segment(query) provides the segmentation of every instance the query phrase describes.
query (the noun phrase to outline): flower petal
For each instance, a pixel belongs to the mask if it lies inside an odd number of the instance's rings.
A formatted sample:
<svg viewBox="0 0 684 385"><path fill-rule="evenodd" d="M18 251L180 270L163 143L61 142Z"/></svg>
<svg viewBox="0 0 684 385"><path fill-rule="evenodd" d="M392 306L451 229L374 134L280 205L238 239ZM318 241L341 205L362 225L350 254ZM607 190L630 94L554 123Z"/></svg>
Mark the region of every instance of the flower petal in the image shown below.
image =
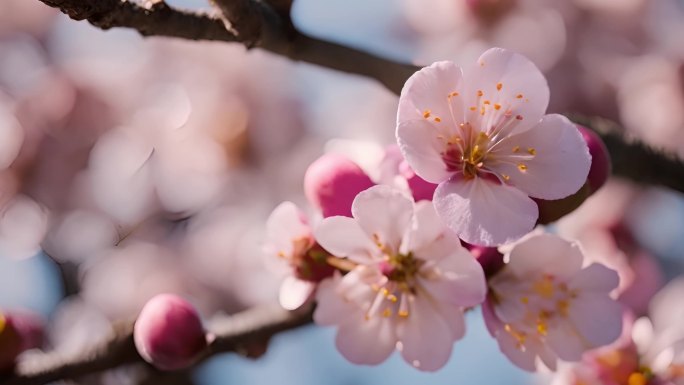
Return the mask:
<svg viewBox="0 0 684 385"><path fill-rule="evenodd" d="M404 237L411 228L413 212L413 200L398 189L383 185L379 185L370 188L358 194L352 205L352 215L366 234L377 242L391 248L394 252L398 251Z"/></svg>
<svg viewBox="0 0 684 385"><path fill-rule="evenodd" d="M373 260L374 256L373 254L377 248L360 226L355 219L341 216L327 217L320 223L314 231L315 238L320 245L326 250L332 254L339 257L346 257L360 263L367 263Z"/></svg>
<svg viewBox="0 0 684 385"><path fill-rule="evenodd" d="M617 272L599 263L594 263L589 266L581 270L568 284L569 287L575 289L579 289L585 292L589 291L594 292L601 292L608 293L619 286L619 277Z"/></svg>
<svg viewBox="0 0 684 385"><path fill-rule="evenodd" d="M310 298L316 287L315 283L298 279L292 276L287 276L281 285L279 295L279 302L282 307L287 310L294 310L300 307Z"/></svg>
<svg viewBox="0 0 684 385"><path fill-rule="evenodd" d="M527 371L532 372L536 371L536 361L535 363L536 354L530 349L521 349L518 344L519 344L518 340L516 339L508 333L502 330L503 331L498 332L496 338L501 352L514 364L520 368Z"/></svg>
<svg viewBox="0 0 684 385"><path fill-rule="evenodd" d="M304 215L293 202L283 202L276 207L269 217L266 224L267 235L269 243L269 248L276 252L281 252L286 255L291 255L293 251L293 241L300 238L311 236L311 230Z"/></svg>
<svg viewBox="0 0 684 385"><path fill-rule="evenodd" d="M407 246L407 251L417 251L424 247L428 247L441 236L455 239L455 241L460 243L457 236L443 224L436 211L434 206L431 201L420 201L415 204L413 225L408 235ZM435 255L426 255L427 258L432 259ZM440 257L446 254L440 254Z"/></svg>
<svg viewBox="0 0 684 385"><path fill-rule="evenodd" d="M542 117L545 113L549 102L549 89L545 77L535 65L525 57L511 51L499 48L492 48L481 55L476 64L465 71L466 89L465 99L466 103L467 121L484 132L491 132L491 128L498 126L507 114L510 119L508 128L504 134L509 135L522 132L534 126ZM485 115L480 114L485 107ZM489 104L484 103L489 100Z"/></svg>
<svg viewBox="0 0 684 385"><path fill-rule="evenodd" d="M413 120L424 120L433 122L442 121L435 124L442 124L454 127L463 121L464 114L462 97L463 89L463 77L461 69L454 62L442 61L435 63L416 72L408 79L403 88L400 96L397 120L398 124Z"/></svg>
<svg viewBox="0 0 684 385"><path fill-rule="evenodd" d="M349 319L339 327L336 337L336 345L341 354L348 360L355 364L375 365L384 362L394 350L396 343L393 321L384 317L373 317L367 320L363 318L355 319Z"/></svg>
<svg viewBox="0 0 684 385"><path fill-rule="evenodd" d="M515 244L509 255L509 262L506 267L515 275L519 277L535 276L540 277L545 274L552 274L557 278L562 280L571 278L580 271L582 264L584 258L578 245L552 234L536 234Z"/></svg>
<svg viewBox="0 0 684 385"><path fill-rule="evenodd" d="M434 371L444 366L450 357L453 346L453 340L444 337L452 335L451 329L440 312L436 310L430 302L424 298L411 296L409 300L410 313L408 317L397 324L397 335L402 344L401 353L405 361L420 370L429 371Z"/></svg>
<svg viewBox="0 0 684 385"><path fill-rule="evenodd" d="M484 273L481 266L467 250L459 245L452 242L436 242L447 246L451 245L449 252L432 267L421 272L418 279L420 284L429 294L440 302L466 307L480 304L484 301L487 291ZM425 251L416 254L419 258Z"/></svg>
<svg viewBox="0 0 684 385"><path fill-rule="evenodd" d="M444 222L465 241L475 245L494 246L513 241L531 231L538 217L538 209L536 204L526 195L519 190L506 185L502 185L477 177L470 180L464 180L459 176L455 176L447 182L440 184L435 192L434 203L438 213Z"/></svg>
<svg viewBox="0 0 684 385"><path fill-rule="evenodd" d="M580 335L587 341L591 348L606 345L616 340L622 332L623 308L617 301L613 300L607 295L599 295L592 293L582 293L576 299L572 301L569 310L569 316Z"/></svg>
<svg viewBox="0 0 684 385"><path fill-rule="evenodd" d="M553 114L544 116L539 123L525 132L502 139L496 146L489 156L494 160L491 164L487 163L486 167L499 173L510 177L509 183L533 197L549 200L554 200L564 198L576 192L585 184L591 164L591 157L586 144L576 126L562 115Z"/></svg>
<svg viewBox="0 0 684 385"><path fill-rule="evenodd" d="M548 329L545 338L546 342L552 351L561 359L567 361L580 361L583 353L591 347L586 343L569 322L560 322L553 327Z"/></svg>
<svg viewBox="0 0 684 385"><path fill-rule="evenodd" d="M320 283L316 292L316 299L317 305L313 317L316 324L326 326L337 325L345 321L349 317L355 316L360 317L362 313L350 303L344 300L342 296L337 291L337 286L340 284L341 276L337 271L333 278L324 280Z"/></svg>
<svg viewBox="0 0 684 385"><path fill-rule="evenodd" d="M420 120L414 120L412 121L400 122L397 127L396 133L398 144L402 154L411 168L416 174L427 182L438 183L445 181L454 173L448 171L441 154L446 149L446 142L439 137L443 135L434 125L428 122Z"/></svg>

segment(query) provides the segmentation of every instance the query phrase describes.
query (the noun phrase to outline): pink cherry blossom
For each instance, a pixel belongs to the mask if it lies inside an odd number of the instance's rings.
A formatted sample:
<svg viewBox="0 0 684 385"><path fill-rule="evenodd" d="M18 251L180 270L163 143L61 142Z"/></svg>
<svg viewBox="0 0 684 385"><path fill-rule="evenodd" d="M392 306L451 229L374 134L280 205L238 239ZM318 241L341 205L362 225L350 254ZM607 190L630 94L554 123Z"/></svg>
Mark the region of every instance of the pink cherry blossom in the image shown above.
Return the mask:
<svg viewBox="0 0 684 385"><path fill-rule="evenodd" d="M506 253L507 263L505 268L489 280L490 293L483 310L488 329L496 339L502 352L516 365L528 371L536 371L538 359L550 369L555 370L557 359L568 361L579 361L585 351L608 344L617 339L621 332L623 308L608 295L618 284L618 274L598 263L582 268L584 258L577 244L571 243L555 235L534 233L512 246Z"/></svg>
<svg viewBox="0 0 684 385"><path fill-rule="evenodd" d="M433 371L442 367L449 359L454 341L461 339L465 332L463 308L479 304L484 300L486 289L483 271L472 255L460 245L458 237L440 223L433 206L428 202L415 203L400 190L380 185L359 193L352 205L353 218L336 216L324 219L315 231L316 238L324 248L336 256L346 258L356 266L343 277L338 273L330 280L322 282L317 295L318 306L314 314L314 321L321 325L335 325L339 327L336 339L337 349L350 361L357 364L375 365L383 362L396 348L407 362L420 370Z"/></svg>
<svg viewBox="0 0 684 385"><path fill-rule="evenodd" d="M426 181L438 184L433 201L441 219L464 240L473 244L492 246L512 241L531 231L538 217L538 209L531 197L551 200L563 198L576 192L586 181L591 161L587 146L577 128L567 118L556 114L544 115L549 101L549 89L544 77L534 64L521 55L496 47L484 53L471 68L464 71L452 62L438 62L417 72L408 80L401 93L396 134L400 148L411 168Z"/></svg>
<svg viewBox="0 0 684 385"><path fill-rule="evenodd" d="M266 247L266 251L286 261L291 266L291 275L287 276L281 285L279 299L280 303L285 309L292 310L300 307L311 297L320 281L332 275L334 269L325 262L328 254L317 245L313 237L312 231L303 213L291 202L283 202L274 210L267 221L267 229L268 243Z"/></svg>

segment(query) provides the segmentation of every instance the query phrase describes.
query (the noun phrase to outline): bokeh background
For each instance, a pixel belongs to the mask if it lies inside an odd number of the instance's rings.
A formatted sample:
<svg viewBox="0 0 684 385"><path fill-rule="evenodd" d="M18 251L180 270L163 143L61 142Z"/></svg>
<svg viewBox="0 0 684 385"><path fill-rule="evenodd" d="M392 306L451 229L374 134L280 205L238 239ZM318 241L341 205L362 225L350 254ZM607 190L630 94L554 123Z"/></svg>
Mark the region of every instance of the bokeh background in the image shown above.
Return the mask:
<svg viewBox="0 0 684 385"><path fill-rule="evenodd" d="M326 151L346 154L374 175L385 146L393 143L397 97L372 80L303 64L235 44L144 38L129 30L102 31L84 22L77 22L35 0L2 0L0 7L0 310L30 309L48 318L48 347L73 355L108 335L115 320L133 319L147 299L160 292L180 293L196 305L209 324L212 316L275 301L283 271L262 252L265 218L278 203L287 199L306 207L301 185L307 165ZM684 0L296 0L292 17L300 31L398 60L423 65L445 58L466 65L492 45L513 49L530 57L547 75L551 90L551 111L606 117L619 122L630 135L684 157ZM311 326L275 337L264 357L255 361L233 355L217 356L177 381L200 384L509 384L549 383L546 375L532 377L508 363L486 331L478 311L468 314L468 336L457 344L449 365L435 374L418 373L395 356L377 368L349 365L334 349L334 331ZM550 228L566 237L580 240L590 256L619 270L623 280L618 295L638 313L645 314L651 294L682 272L684 249L684 199L676 193L614 179L577 211ZM139 368L123 368L88 379L83 383L138 384L142 375ZM199 0L172 0L169 5L212 10L207 2Z"/></svg>

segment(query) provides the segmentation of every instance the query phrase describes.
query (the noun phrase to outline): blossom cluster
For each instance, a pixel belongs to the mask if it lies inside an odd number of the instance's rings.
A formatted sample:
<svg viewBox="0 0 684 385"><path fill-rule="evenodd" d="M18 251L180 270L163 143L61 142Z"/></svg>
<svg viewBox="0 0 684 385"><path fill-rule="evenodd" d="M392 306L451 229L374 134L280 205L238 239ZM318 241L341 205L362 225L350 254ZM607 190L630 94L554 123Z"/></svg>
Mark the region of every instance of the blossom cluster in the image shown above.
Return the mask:
<svg viewBox="0 0 684 385"><path fill-rule="evenodd" d="M309 201L321 214L310 219L291 201L278 205L267 222L269 254L287 262L292 273L282 282L280 304L290 310L315 300L314 321L320 325L337 327L336 344L340 353L352 363L372 365L383 362L396 350L411 366L424 371L437 371L448 362L454 343L464 337L466 330L464 313L481 304L486 325L503 353L520 368L533 372L542 364L555 371L558 361L580 361L584 352L615 342L622 330L622 307L610 294L618 285L618 273L599 263L589 264L578 244L539 230L532 232L536 224L547 221L539 213L559 218L579 205L586 196L600 187L610 171L600 139L558 114L545 115L550 93L543 74L524 56L496 47L484 53L471 68L463 69L451 62L438 62L417 72L407 82L400 96L396 130L397 146L388 148L372 176L351 160L339 155L325 155L312 164L306 174L304 188ZM574 203L557 209L559 200L579 196Z"/></svg>

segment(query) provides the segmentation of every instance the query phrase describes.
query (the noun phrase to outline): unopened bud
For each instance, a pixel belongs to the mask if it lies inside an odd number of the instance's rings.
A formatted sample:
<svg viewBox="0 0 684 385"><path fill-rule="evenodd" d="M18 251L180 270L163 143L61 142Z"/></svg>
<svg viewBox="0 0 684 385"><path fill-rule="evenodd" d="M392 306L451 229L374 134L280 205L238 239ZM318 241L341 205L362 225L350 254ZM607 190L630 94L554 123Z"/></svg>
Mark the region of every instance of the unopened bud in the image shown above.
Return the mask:
<svg viewBox="0 0 684 385"><path fill-rule="evenodd" d="M14 366L16 357L22 352L22 341L21 337L14 326L12 320L0 313L0 373L7 372L11 370Z"/></svg>
<svg viewBox="0 0 684 385"><path fill-rule="evenodd" d="M313 206L321 210L324 217L334 216L338 215L351 217L351 204L358 193L371 187L375 184L364 171L356 164L343 156L332 154L325 154L312 163L307 170L304 179L304 189L306 197Z"/></svg>
<svg viewBox="0 0 684 385"><path fill-rule="evenodd" d="M587 180L592 194L605 184L611 173L612 167L609 153L601 138L592 130L580 125L576 125L588 146L592 159L591 166Z"/></svg>
<svg viewBox="0 0 684 385"><path fill-rule="evenodd" d="M410 167L406 161L403 161L399 167L399 172L406 180L410 189L414 199L416 202L422 200L433 200L434 192L438 185L426 181L417 175Z"/></svg>
<svg viewBox="0 0 684 385"><path fill-rule="evenodd" d="M143 308L134 326L134 340L138 351L145 360L161 370L176 370L185 368L191 365L207 345L207 338L198 313L192 305L181 297L170 294L160 294L149 300Z"/></svg>

